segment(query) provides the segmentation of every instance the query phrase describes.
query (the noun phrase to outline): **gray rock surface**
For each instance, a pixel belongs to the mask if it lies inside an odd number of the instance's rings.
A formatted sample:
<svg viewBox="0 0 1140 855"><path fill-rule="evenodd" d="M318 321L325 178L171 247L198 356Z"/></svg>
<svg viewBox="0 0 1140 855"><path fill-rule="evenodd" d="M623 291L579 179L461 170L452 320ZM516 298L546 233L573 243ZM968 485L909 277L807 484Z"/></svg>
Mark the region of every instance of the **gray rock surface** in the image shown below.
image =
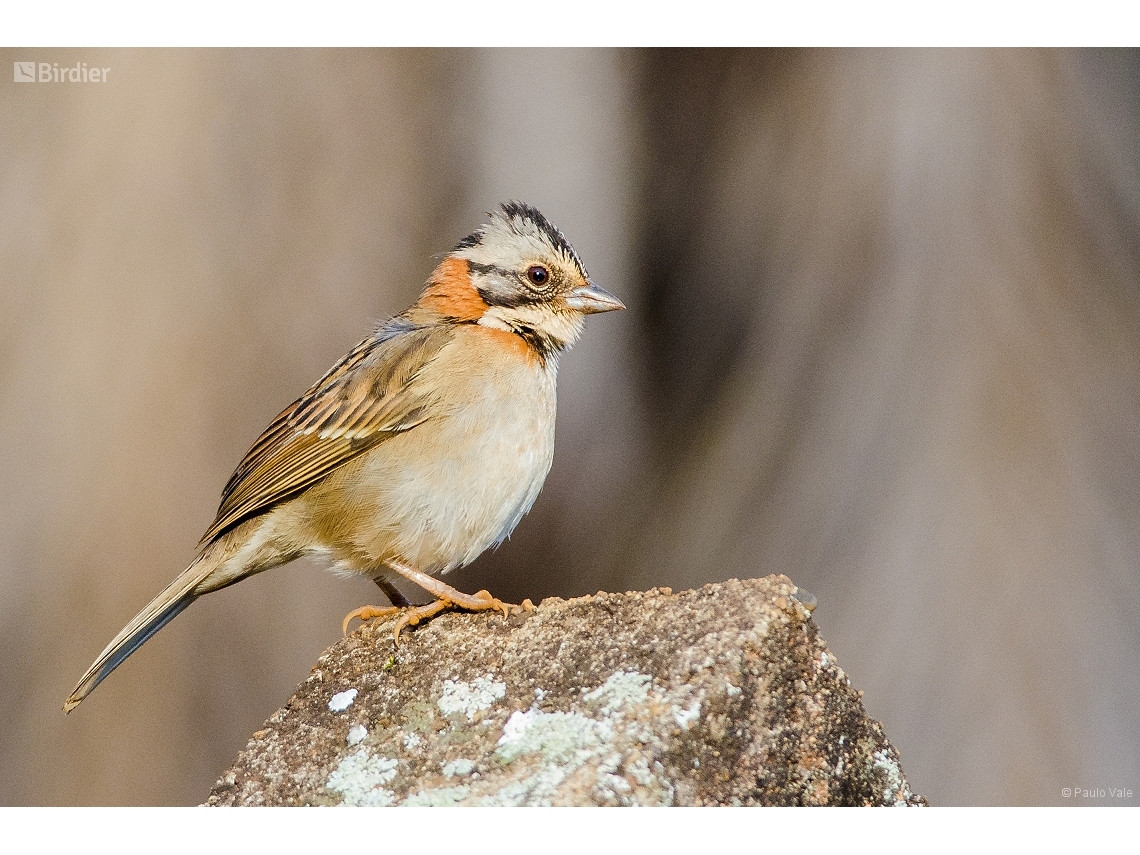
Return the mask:
<svg viewBox="0 0 1140 855"><path fill-rule="evenodd" d="M514 615L447 613L406 634L396 649L390 620L362 627L327 651L293 697L256 734L212 791L208 805L913 805L926 803L908 785L896 753L823 642L809 613L815 601L782 575L731 581L673 594L669 589L543 601L536 611Z"/></svg>

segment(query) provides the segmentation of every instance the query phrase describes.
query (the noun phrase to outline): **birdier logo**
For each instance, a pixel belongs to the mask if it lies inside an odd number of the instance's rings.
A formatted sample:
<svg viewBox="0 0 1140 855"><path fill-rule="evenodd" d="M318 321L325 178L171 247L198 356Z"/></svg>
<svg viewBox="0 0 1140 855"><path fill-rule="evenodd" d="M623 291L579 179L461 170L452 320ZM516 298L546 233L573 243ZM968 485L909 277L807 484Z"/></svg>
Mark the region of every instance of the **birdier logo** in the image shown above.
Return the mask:
<svg viewBox="0 0 1140 855"><path fill-rule="evenodd" d="M14 82L69 83L106 83L111 68L90 67L84 62L78 62L72 67L67 66L61 67L56 63L25 61L14 61Z"/></svg>

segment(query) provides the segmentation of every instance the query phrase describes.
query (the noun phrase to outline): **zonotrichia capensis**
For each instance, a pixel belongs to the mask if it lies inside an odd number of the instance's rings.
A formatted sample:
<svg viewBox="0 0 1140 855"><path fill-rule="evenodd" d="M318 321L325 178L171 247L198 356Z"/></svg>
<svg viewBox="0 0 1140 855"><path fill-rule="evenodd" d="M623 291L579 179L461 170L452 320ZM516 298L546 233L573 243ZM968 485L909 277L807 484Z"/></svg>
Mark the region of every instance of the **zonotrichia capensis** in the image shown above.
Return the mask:
<svg viewBox="0 0 1140 855"><path fill-rule="evenodd" d="M63 707L69 713L127 657L198 597L305 555L326 555L337 568L371 576L393 602L390 608L363 607L347 616L366 618L402 611L395 633L452 605L471 610L511 609L485 591L467 596L433 577L465 565L507 537L535 501L553 460L557 356L578 338L586 314L625 308L620 300L591 282L575 250L538 210L513 201L491 215L491 222L461 241L433 272L417 302L356 346L262 433L225 486L217 517L202 538L198 557L115 637L87 671ZM427 606L411 607L390 581L397 576L410 580L437 598Z"/></svg>

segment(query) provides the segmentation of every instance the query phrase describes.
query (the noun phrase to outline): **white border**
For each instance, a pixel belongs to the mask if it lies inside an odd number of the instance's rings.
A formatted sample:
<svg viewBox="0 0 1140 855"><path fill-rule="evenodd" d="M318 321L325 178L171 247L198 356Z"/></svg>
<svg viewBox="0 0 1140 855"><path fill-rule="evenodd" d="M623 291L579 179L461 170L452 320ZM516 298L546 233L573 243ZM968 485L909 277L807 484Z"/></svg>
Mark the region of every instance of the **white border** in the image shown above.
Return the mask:
<svg viewBox="0 0 1140 855"><path fill-rule="evenodd" d="M191 4L51 0L6 4L0 39L9 47L160 46L586 46L665 46L908 45L931 46L1031 45L1124 46L1140 43L1140 5L1122 0L1089 0L1080 4L1053 0L959 0L953 3L899 2L895 0L794 2L639 0L485 0L367 3L327 0L323 2L250 3L243 0L204 0Z"/></svg>
<svg viewBox="0 0 1140 855"><path fill-rule="evenodd" d="M683 808L445 809L442 816L418 808L262 809L36 809L0 808L7 845L18 851L54 852L113 851L118 855L133 853L297 852L339 855L367 852L455 851L470 855L516 851L654 853L871 851L1000 852L1045 850L1070 852L1111 850L1134 837L1139 808L909 809L849 809Z"/></svg>

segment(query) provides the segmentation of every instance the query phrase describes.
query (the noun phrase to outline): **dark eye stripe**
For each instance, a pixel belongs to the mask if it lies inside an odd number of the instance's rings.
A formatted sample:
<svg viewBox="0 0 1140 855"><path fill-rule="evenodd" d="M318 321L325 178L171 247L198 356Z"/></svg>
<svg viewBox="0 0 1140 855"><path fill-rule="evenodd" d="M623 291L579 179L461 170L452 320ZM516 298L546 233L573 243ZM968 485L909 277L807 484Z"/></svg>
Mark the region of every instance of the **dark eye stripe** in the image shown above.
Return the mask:
<svg viewBox="0 0 1140 855"><path fill-rule="evenodd" d="M512 308L524 305L542 303L546 298L542 294L538 294L527 288L516 286L517 276L513 271L494 265L481 264L469 261L470 271L484 276L500 278L511 284L503 290L481 287L478 283L474 283L479 295L488 305ZM553 276L548 276L546 294L553 280Z"/></svg>
<svg viewBox="0 0 1140 855"><path fill-rule="evenodd" d="M505 278L512 278L511 272L507 269L490 264L483 264L473 261L468 261L469 269L474 272L484 275L496 274Z"/></svg>

